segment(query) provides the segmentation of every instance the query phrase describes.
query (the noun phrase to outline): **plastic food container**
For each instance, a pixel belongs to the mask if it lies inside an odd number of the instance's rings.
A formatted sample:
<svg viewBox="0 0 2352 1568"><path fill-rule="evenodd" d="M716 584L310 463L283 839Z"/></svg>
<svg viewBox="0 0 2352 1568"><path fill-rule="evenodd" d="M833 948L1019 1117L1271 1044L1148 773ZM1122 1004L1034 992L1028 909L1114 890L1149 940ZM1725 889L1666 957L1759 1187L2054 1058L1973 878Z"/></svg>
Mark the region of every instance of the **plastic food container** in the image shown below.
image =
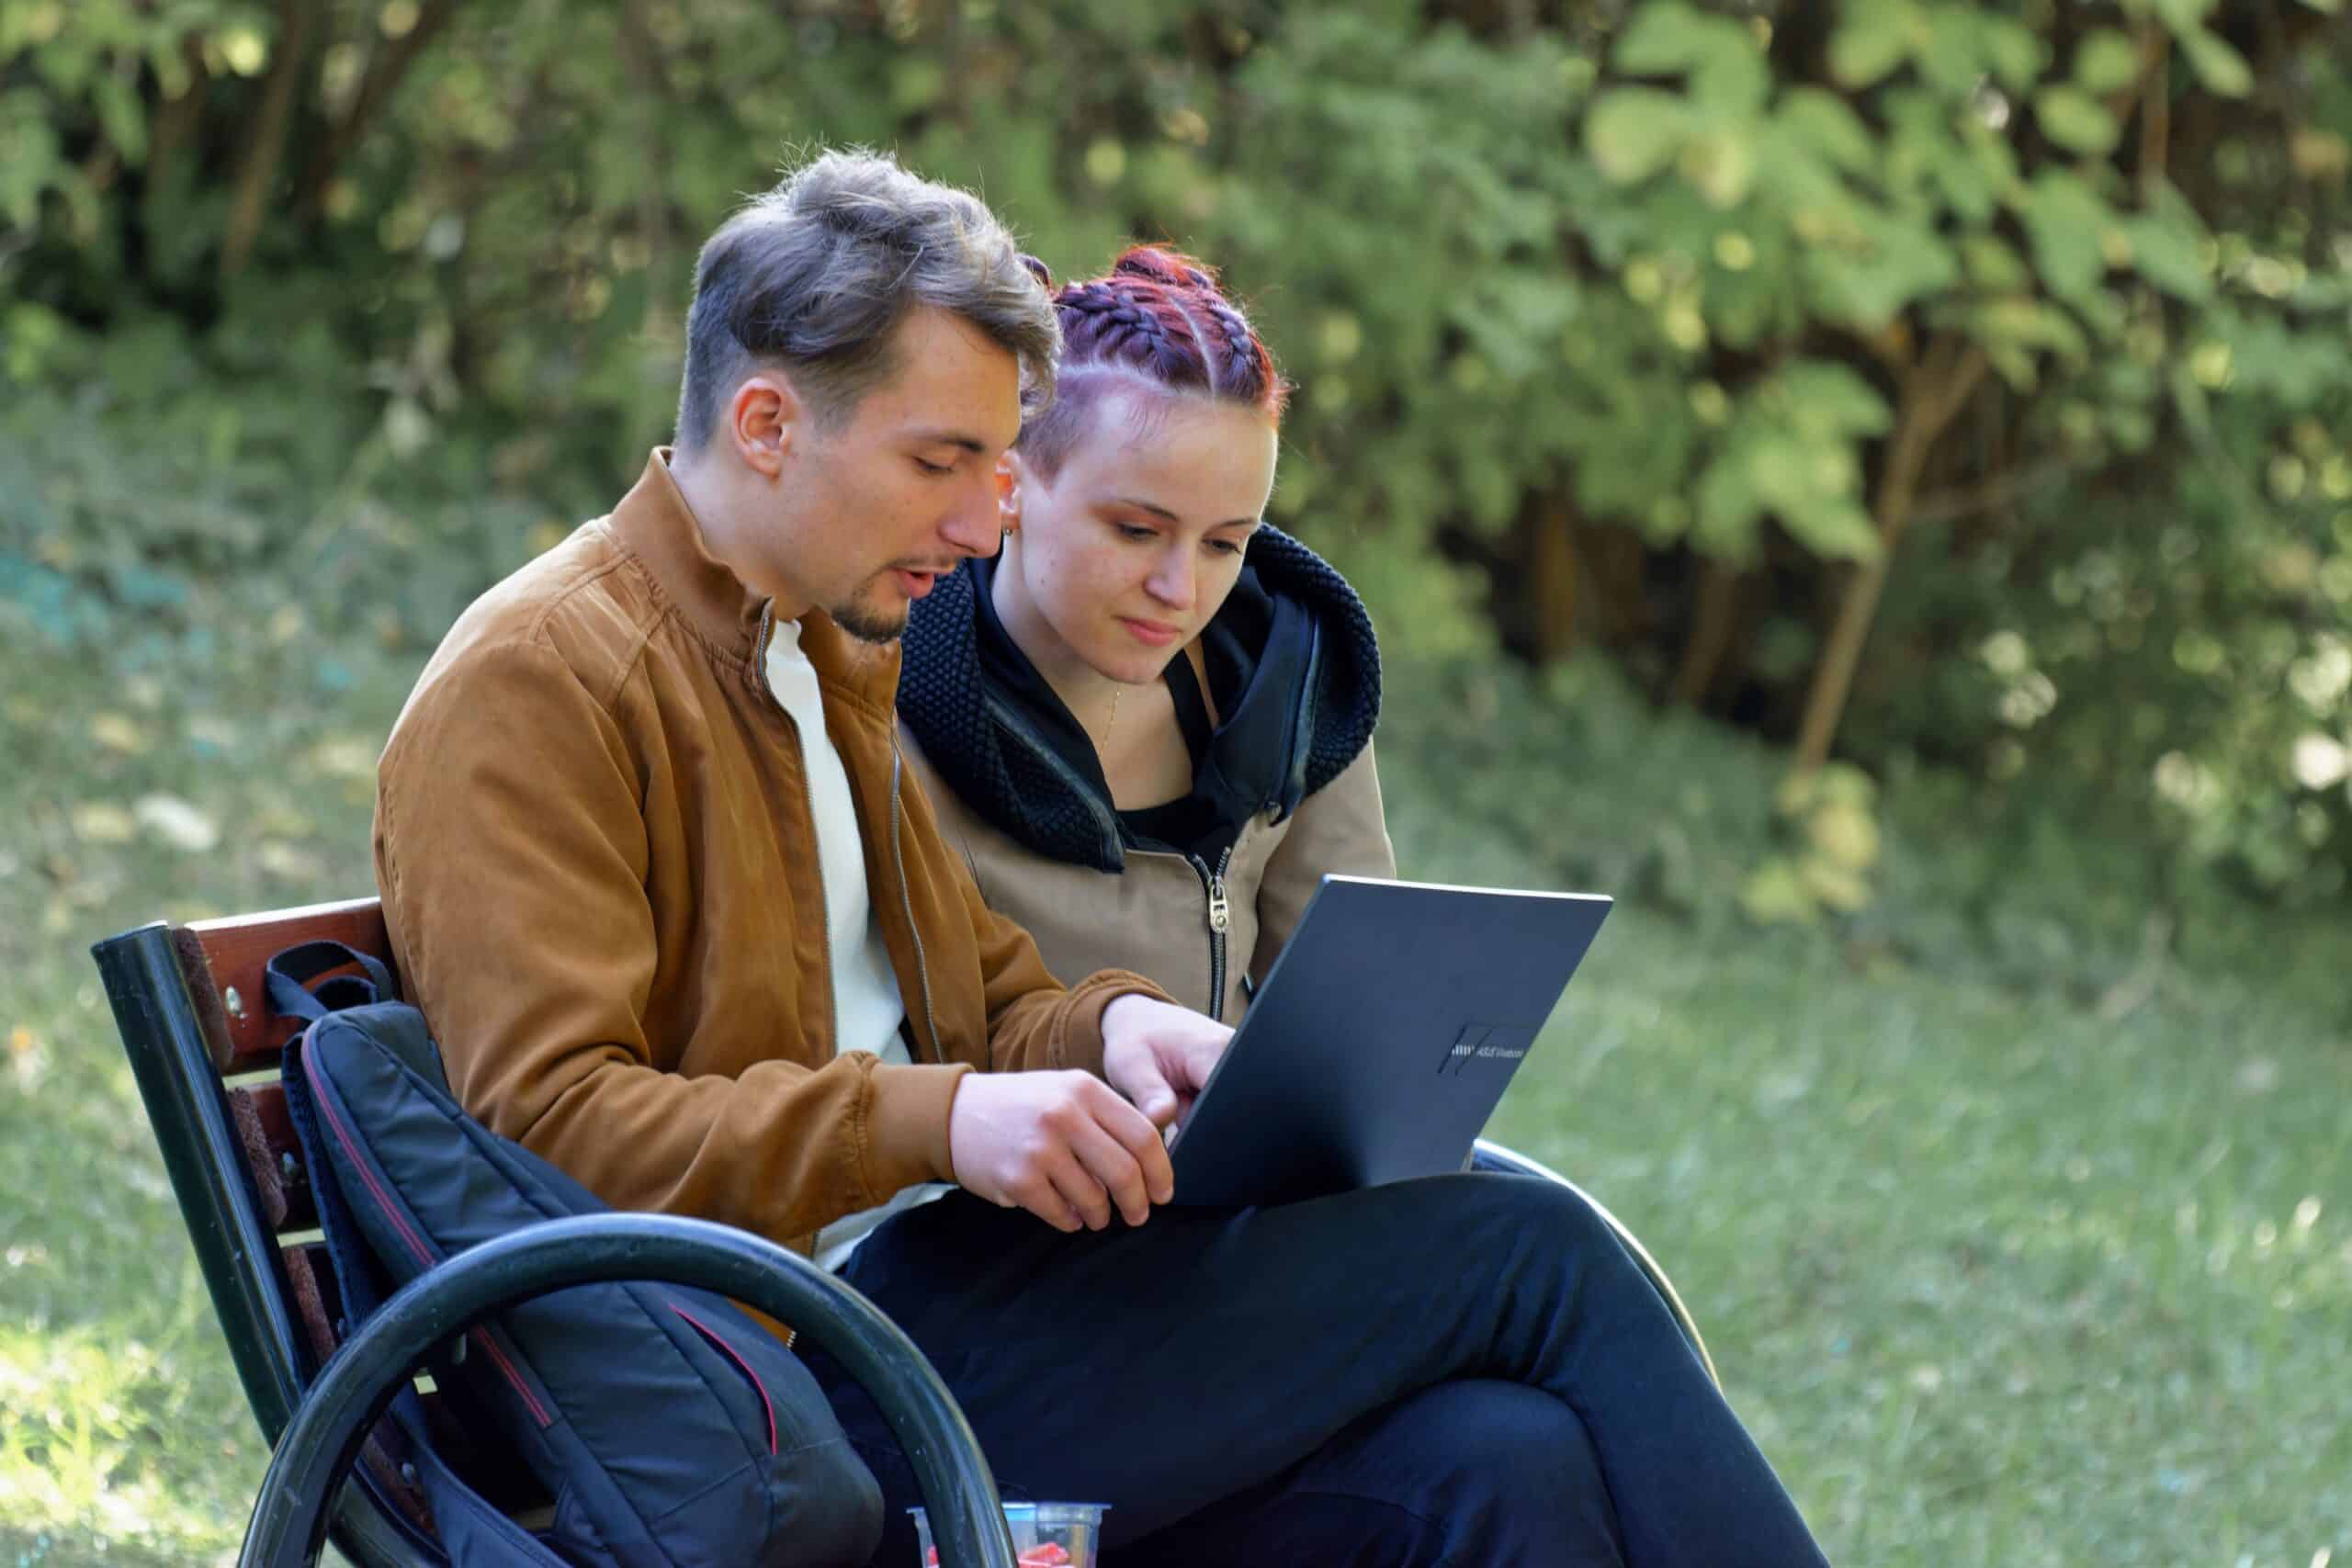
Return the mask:
<svg viewBox="0 0 2352 1568"><path fill-rule="evenodd" d="M1108 1505L1076 1503L1007 1503L1003 1506L1019 1562L1025 1568L1096 1568L1100 1526ZM933 1568L940 1562L923 1507L910 1508L918 1529L922 1563Z"/></svg>

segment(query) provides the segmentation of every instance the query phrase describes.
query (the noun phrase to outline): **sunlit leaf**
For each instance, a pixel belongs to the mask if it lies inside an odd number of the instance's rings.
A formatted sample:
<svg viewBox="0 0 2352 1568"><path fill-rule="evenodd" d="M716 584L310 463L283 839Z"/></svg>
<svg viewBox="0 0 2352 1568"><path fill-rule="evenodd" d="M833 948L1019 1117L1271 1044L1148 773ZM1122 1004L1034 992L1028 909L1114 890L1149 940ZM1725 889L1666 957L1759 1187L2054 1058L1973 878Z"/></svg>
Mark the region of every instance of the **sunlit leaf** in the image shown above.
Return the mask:
<svg viewBox="0 0 2352 1568"><path fill-rule="evenodd" d="M2177 33L2177 39L2199 79L2211 90L2226 97L2243 97L2252 91L2254 78L2252 68L2242 54L2222 37L2201 27Z"/></svg>
<svg viewBox="0 0 2352 1568"><path fill-rule="evenodd" d="M1866 908L1872 899L1868 881L1854 870L1818 855L1807 855L1799 863L1799 874L1807 889L1825 908L1843 913L1851 913Z"/></svg>
<svg viewBox="0 0 2352 1568"><path fill-rule="evenodd" d="M1617 72L1647 75L1687 73L1694 98L1717 110L1746 112L1760 107L1770 95L1772 75L1757 41L1747 28L1730 18L1708 15L1679 0L1655 0L1637 8L1610 58Z"/></svg>
<svg viewBox="0 0 2352 1568"><path fill-rule="evenodd" d="M2040 77L2048 61L2048 48L2040 35L2025 24L2007 17L1987 16L1983 20L1983 46L1996 76L2010 93L2025 94Z"/></svg>
<svg viewBox="0 0 2352 1568"><path fill-rule="evenodd" d="M1804 86L1786 94L1777 108L1777 118L1831 164L1849 173L1861 173L1874 166L1879 153L1871 131L1843 98L1818 87Z"/></svg>
<svg viewBox="0 0 2352 1568"><path fill-rule="evenodd" d="M1877 389L1848 366L1829 360L1806 360L1786 367L1778 375L1779 391L1788 400L1795 421L1822 436L1870 436L1886 434L1892 427L1892 412Z"/></svg>
<svg viewBox="0 0 2352 1568"><path fill-rule="evenodd" d="M2211 297L2213 284L2202 257L2199 232L2177 220L2153 213L2123 219L2122 226L2132 246L2133 268L2152 282L2179 299L2196 303Z"/></svg>
<svg viewBox="0 0 2352 1568"><path fill-rule="evenodd" d="M1909 60L1918 41L1919 14L1910 0L1849 0L1831 38L1828 56L1831 73L1841 85L1850 88L1869 87Z"/></svg>
<svg viewBox="0 0 2352 1568"><path fill-rule="evenodd" d="M1819 902L1790 857L1774 856L1759 863L1744 881L1738 893L1740 906L1749 918L1761 924L1810 924L1818 921L1820 911Z"/></svg>
<svg viewBox="0 0 2352 1568"><path fill-rule="evenodd" d="M2092 30L2078 43L2073 63L2074 83L2086 93L2102 96L2119 90L2135 80L2140 71L2140 51L2130 37L2117 28L2106 28Z"/></svg>
<svg viewBox="0 0 2352 1568"><path fill-rule="evenodd" d="M1594 102L1585 120L1586 148L1602 174L1615 184L1632 184L1656 174L1674 157L1689 130L1689 110L1679 96L1652 88L1621 87L1603 92Z"/></svg>
<svg viewBox="0 0 2352 1568"><path fill-rule="evenodd" d="M1634 8L1629 23L1611 51L1611 62L1616 70L1634 74L1662 74L1688 70L1703 61L1709 50L1711 28L1737 26L1702 12L1683 0L1659 0Z"/></svg>
<svg viewBox="0 0 2352 1568"><path fill-rule="evenodd" d="M1818 555L1834 558L1865 559L1877 556L1881 547L1878 531L1862 507L1852 501L1822 496L1782 513L1782 521L1792 534Z"/></svg>
<svg viewBox="0 0 2352 1568"><path fill-rule="evenodd" d="M1751 558L1755 551L1757 525L1765 509L1756 491L1746 450L1736 446L1719 455L1702 474L1695 491L1696 513L1693 539L1709 556L1737 560Z"/></svg>
<svg viewBox="0 0 2352 1568"><path fill-rule="evenodd" d="M2061 298L2076 299L2090 293L2106 269L2101 235L2114 223L2114 215L2082 178L2060 171L2044 171L2030 183L2020 210L2038 270L2051 291Z"/></svg>
<svg viewBox="0 0 2352 1568"><path fill-rule="evenodd" d="M1867 329L1880 328L1911 303L1950 287L1959 279L1959 265L1952 247L1922 225L1864 211L1856 214L1860 234L1856 244L1817 246L1804 257L1821 310L1830 318Z"/></svg>
<svg viewBox="0 0 2352 1568"><path fill-rule="evenodd" d="M1682 146L1677 168L1710 206L1720 209L1735 207L1746 198L1755 181L1758 166L1754 135L1744 128L1712 130L1693 137Z"/></svg>
<svg viewBox="0 0 2352 1568"><path fill-rule="evenodd" d="M1988 292L2010 292L2027 288L2030 277L2021 258L2007 243L1991 234L1977 233L1965 236L1959 242L1963 264L1971 284Z"/></svg>
<svg viewBox="0 0 2352 1568"><path fill-rule="evenodd" d="M2100 155L2111 151L2120 135L2120 127L2104 106L2084 89L2063 85L2043 88L2034 98L2036 119L2046 136L2062 148L2087 155Z"/></svg>

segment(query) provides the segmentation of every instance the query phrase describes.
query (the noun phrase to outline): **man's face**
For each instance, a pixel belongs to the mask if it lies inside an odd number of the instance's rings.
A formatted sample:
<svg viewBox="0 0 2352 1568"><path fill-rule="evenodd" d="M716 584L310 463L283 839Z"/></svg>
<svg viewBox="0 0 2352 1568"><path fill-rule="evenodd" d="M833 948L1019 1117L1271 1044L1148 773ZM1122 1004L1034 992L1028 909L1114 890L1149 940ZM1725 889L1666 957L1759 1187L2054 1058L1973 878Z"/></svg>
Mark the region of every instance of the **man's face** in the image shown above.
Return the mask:
<svg viewBox="0 0 2352 1568"><path fill-rule="evenodd" d="M854 636L888 642L901 634L910 604L966 557L991 554L1001 536L994 466L1020 432L1020 368L1015 357L958 315L926 306L910 314L898 329L895 371L837 423L804 417L796 421L779 477L780 509L767 553L777 581L798 601L820 607Z"/></svg>

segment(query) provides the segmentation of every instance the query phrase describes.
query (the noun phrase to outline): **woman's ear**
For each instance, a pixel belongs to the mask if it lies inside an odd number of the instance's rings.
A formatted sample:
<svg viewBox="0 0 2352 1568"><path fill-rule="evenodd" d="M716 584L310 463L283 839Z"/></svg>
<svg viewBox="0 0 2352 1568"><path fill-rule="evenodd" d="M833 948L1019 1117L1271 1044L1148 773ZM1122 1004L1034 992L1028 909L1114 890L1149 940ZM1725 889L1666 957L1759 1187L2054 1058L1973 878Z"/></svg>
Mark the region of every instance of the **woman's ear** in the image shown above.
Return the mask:
<svg viewBox="0 0 2352 1568"><path fill-rule="evenodd" d="M994 472L1001 524L1003 534L1010 535L1018 531L1021 513L1020 469L1018 457L1008 452L997 461Z"/></svg>

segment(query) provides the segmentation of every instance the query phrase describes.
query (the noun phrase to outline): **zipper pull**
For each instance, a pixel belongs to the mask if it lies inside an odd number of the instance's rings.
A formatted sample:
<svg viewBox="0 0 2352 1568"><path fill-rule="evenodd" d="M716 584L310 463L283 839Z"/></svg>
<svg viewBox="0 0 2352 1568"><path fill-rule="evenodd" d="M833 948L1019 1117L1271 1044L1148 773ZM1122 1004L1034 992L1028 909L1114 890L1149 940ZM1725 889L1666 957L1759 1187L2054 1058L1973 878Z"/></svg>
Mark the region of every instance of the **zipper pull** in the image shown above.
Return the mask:
<svg viewBox="0 0 2352 1568"><path fill-rule="evenodd" d="M1228 929L1230 909L1226 885L1222 874L1212 876L1209 890L1209 925L1213 932L1223 934Z"/></svg>

